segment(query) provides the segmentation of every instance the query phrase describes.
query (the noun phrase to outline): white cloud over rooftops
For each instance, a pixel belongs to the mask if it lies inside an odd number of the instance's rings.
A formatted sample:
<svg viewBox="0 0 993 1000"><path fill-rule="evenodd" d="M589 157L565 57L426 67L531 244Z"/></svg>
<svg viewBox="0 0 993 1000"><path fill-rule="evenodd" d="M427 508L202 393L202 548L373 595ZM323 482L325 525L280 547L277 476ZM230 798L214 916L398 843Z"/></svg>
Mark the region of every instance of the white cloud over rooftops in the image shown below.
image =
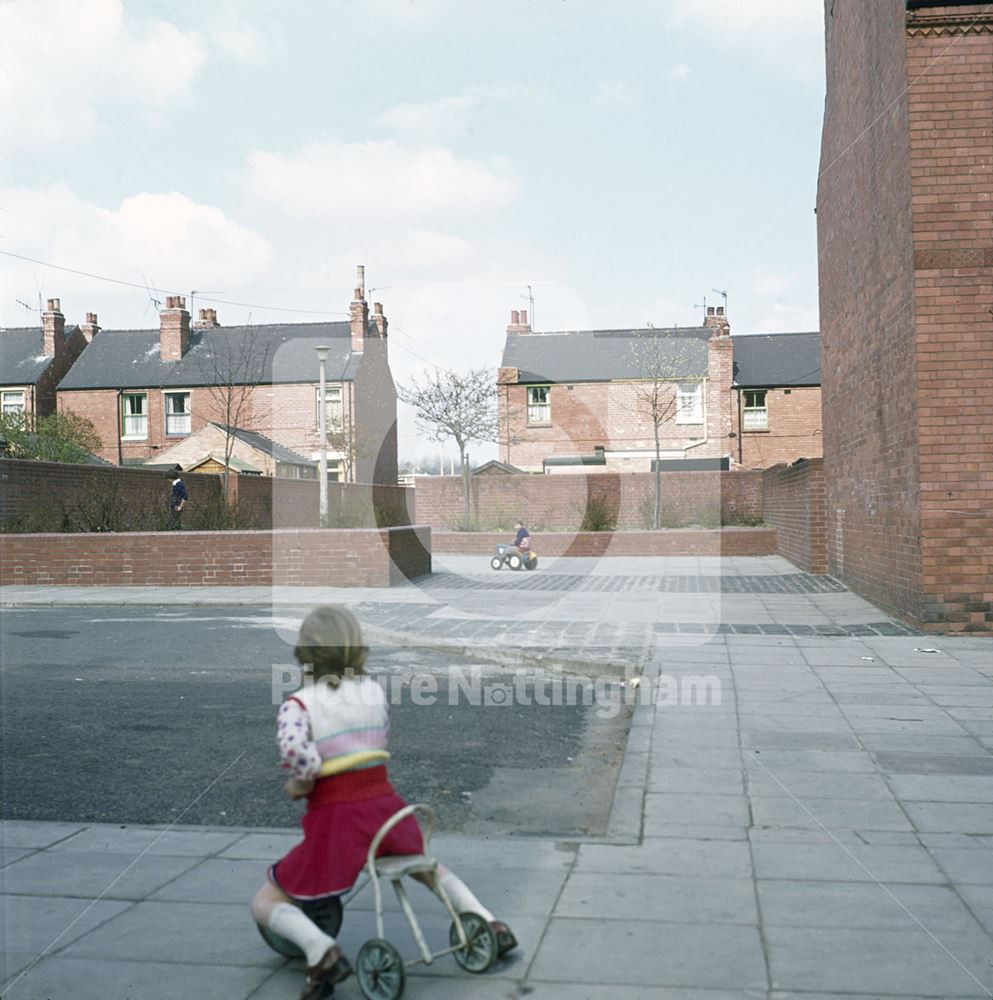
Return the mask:
<svg viewBox="0 0 993 1000"><path fill-rule="evenodd" d="M373 121L374 126L385 131L416 137L420 139L451 137L462 133L491 106L504 104L525 98L532 93L531 88L519 83L497 83L493 84L467 86L459 94L416 102L403 102L388 108L378 114Z"/></svg>
<svg viewBox="0 0 993 1000"><path fill-rule="evenodd" d="M443 147L409 149L392 140L357 142L326 141L313 142L292 153L252 152L244 178L246 192L256 200L277 207L292 216L305 219L381 221L396 225L489 214L509 205L518 197L518 182L506 167L459 157Z"/></svg>
<svg viewBox="0 0 993 1000"><path fill-rule="evenodd" d="M121 0L32 0L0 4L0 110L0 126L7 146L55 145L86 133L96 125L103 102L155 110L187 97L206 58L206 46L199 32L184 30L167 21L126 17Z"/></svg>

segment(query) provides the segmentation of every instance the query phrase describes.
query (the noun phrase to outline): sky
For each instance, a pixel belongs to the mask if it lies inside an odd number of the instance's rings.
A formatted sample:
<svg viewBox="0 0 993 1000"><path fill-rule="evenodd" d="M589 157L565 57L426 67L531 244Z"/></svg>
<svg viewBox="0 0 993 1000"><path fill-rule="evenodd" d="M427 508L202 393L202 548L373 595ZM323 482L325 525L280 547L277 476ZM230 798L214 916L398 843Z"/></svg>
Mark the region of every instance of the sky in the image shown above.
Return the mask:
<svg viewBox="0 0 993 1000"><path fill-rule="evenodd" d="M433 368L498 367L511 310L533 307L537 331L698 325L707 305L726 305L734 334L818 329L815 194L824 93L823 0L618 0L503 0L498 4L438 0L0 0L0 326L33 326L40 298L59 297L68 323L96 311L103 328L157 327L155 299L185 293L192 308L214 306L223 325L345 319L359 263L390 321L390 358L396 380L406 382ZM400 458L435 455L402 407Z"/></svg>

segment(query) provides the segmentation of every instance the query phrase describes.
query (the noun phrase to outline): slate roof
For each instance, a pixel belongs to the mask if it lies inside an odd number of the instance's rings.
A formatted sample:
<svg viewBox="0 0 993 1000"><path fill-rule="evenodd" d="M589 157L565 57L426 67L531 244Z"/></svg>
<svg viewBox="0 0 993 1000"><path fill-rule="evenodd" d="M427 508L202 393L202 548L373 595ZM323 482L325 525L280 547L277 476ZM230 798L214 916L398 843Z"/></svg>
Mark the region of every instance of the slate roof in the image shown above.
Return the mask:
<svg viewBox="0 0 993 1000"><path fill-rule="evenodd" d="M662 343L662 365L675 377L698 378L707 375L707 344L710 334L709 327L663 328L559 332L522 334L508 333L504 349L502 367L518 368L520 383L572 383L645 378L644 365L638 363L638 344L646 340L658 338Z"/></svg>
<svg viewBox="0 0 993 1000"><path fill-rule="evenodd" d="M216 384L214 370L248 373L251 377L239 376L233 380L238 384L316 383L318 379L318 360L314 348L322 343L330 347L326 365L326 376L329 381L352 381L362 357L351 352L350 324L346 321L334 323L283 324L219 327L207 330L191 330L187 353L178 361L161 361L159 355L160 329L132 330L101 330L82 354L59 385L59 390L94 389L125 389L175 386L184 388ZM260 372L258 362L240 363L239 347L245 343L250 344L256 357L265 359L264 369ZM370 331L375 332L374 324L370 323Z"/></svg>
<svg viewBox="0 0 993 1000"><path fill-rule="evenodd" d="M315 466L315 462L303 456L259 433L237 428L229 428L222 424L211 422L213 426L259 451L269 455L278 463L311 466Z"/></svg>
<svg viewBox="0 0 993 1000"><path fill-rule="evenodd" d="M55 358L43 354L43 333L39 326L24 328L8 328L0 329L0 385L15 386L35 384ZM63 338L68 341L79 327L66 325Z"/></svg>
<svg viewBox="0 0 993 1000"><path fill-rule="evenodd" d="M734 365L733 385L743 388L763 388L817 386L821 385L819 331L789 333L744 335L732 336Z"/></svg>

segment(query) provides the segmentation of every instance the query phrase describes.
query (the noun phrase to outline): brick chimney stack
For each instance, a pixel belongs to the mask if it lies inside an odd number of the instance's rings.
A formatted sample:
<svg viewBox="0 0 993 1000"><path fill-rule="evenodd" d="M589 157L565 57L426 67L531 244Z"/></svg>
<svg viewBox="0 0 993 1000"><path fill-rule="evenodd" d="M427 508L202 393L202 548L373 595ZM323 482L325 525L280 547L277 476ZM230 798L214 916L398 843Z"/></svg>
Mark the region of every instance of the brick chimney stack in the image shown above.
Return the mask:
<svg viewBox="0 0 993 1000"><path fill-rule="evenodd" d="M42 315L43 339L43 355L50 357L55 357L61 355L65 345L64 334L65 320L60 307L60 302L59 298L47 299L47 309Z"/></svg>
<svg viewBox="0 0 993 1000"><path fill-rule="evenodd" d="M712 330L711 336L729 336L730 332L730 325L725 315L724 306L718 307L707 306L704 325Z"/></svg>
<svg viewBox="0 0 993 1000"><path fill-rule="evenodd" d="M97 313L88 312L86 315L86 321L79 328L87 344L91 343L100 330Z"/></svg>
<svg viewBox="0 0 993 1000"><path fill-rule="evenodd" d="M376 302L373 306L373 319L377 329L378 333L381 338L386 338L388 327L388 321L383 312L383 307L381 303Z"/></svg>
<svg viewBox="0 0 993 1000"><path fill-rule="evenodd" d="M198 314L198 319L191 324L191 329L201 330L204 329L214 329L220 325L217 319L216 309L210 308L200 308Z"/></svg>
<svg viewBox="0 0 993 1000"><path fill-rule="evenodd" d="M506 329L507 334L514 333L524 334L532 332L529 324L526 310L511 310L511 318L510 323Z"/></svg>
<svg viewBox="0 0 993 1000"><path fill-rule="evenodd" d="M365 339L368 333L368 323L369 317L368 304L365 299L364 266L358 266L357 271L357 284L354 291L354 296L350 306L351 350L356 353L363 352Z"/></svg>
<svg viewBox="0 0 993 1000"><path fill-rule="evenodd" d="M184 296L167 296L165 307L160 313L160 359L164 361L179 361L185 354L188 348L190 328L190 316L186 309L186 300Z"/></svg>

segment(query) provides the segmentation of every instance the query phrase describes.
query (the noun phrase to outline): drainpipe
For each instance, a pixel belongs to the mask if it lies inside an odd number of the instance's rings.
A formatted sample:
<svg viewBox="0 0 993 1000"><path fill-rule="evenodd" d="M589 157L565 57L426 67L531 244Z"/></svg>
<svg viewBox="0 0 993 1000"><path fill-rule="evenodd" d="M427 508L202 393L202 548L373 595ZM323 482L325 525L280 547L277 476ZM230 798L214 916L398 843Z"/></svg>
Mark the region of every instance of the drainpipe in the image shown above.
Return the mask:
<svg viewBox="0 0 993 1000"><path fill-rule="evenodd" d="M741 395L741 388L736 388L737 400L738 422L738 445L739 455L738 464L743 466L743 433L742 418Z"/></svg>
<svg viewBox="0 0 993 1000"><path fill-rule="evenodd" d="M123 417L122 410L122 405L123 389L119 388L117 392L117 414L116 418L117 432L118 466L123 466L122 441L122 432L121 425Z"/></svg>

